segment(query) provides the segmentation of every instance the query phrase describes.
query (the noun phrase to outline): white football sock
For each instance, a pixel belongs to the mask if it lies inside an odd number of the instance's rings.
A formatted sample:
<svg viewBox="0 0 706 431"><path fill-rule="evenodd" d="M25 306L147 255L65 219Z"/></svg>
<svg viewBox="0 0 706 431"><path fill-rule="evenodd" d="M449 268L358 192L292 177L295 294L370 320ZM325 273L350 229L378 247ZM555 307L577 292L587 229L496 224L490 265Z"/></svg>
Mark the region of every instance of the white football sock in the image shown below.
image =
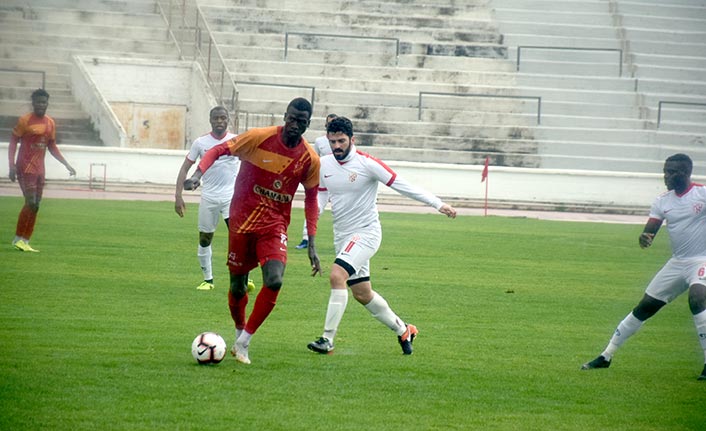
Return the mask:
<svg viewBox="0 0 706 431"><path fill-rule="evenodd" d="M706 311L703 311L693 316L700 344L703 350L705 363L706 363Z"/></svg>
<svg viewBox="0 0 706 431"><path fill-rule="evenodd" d="M636 318L631 311L623 320L622 320L616 329L608 345L602 355L605 359L610 361L612 357L621 345L641 327L644 322Z"/></svg>
<svg viewBox="0 0 706 431"><path fill-rule="evenodd" d="M348 289L331 289L329 301L325 321L325 326L323 334L323 337L328 339L329 341L333 342L338 327L341 321L347 305L348 297Z"/></svg>
<svg viewBox="0 0 706 431"><path fill-rule="evenodd" d="M213 280L212 267L212 250L211 246L203 247L199 244L197 253L200 264L203 274L204 280Z"/></svg>
<svg viewBox="0 0 706 431"><path fill-rule="evenodd" d="M248 346L252 336L253 335L247 332L248 331L243 330L236 340L236 343L240 344L247 347Z"/></svg>
<svg viewBox="0 0 706 431"><path fill-rule="evenodd" d="M308 233L306 220L305 220L303 225L302 236L302 240L307 240L308 242Z"/></svg>
<svg viewBox="0 0 706 431"><path fill-rule="evenodd" d="M406 326L404 322L392 311L385 299L375 292L373 294L373 298L365 307L373 316L375 318L395 332L399 336L404 333Z"/></svg>

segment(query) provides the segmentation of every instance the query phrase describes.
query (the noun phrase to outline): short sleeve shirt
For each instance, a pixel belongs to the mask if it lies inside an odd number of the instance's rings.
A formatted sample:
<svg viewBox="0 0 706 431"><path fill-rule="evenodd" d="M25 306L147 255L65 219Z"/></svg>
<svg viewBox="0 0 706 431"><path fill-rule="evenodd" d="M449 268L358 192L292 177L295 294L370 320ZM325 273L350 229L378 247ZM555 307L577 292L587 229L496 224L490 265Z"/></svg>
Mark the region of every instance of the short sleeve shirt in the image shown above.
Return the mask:
<svg viewBox="0 0 706 431"><path fill-rule="evenodd" d="M230 153L239 157L241 164L239 173L236 179L235 190L231 203L231 231L242 233L270 232L278 229L286 231L290 221L292 201L300 183L308 190L318 187L320 161L313 149L303 137L295 148L287 147L281 138L282 126L251 129L227 143Z"/></svg>
<svg viewBox="0 0 706 431"><path fill-rule="evenodd" d="M207 172L203 175L202 180L203 187L202 192L202 197L207 199L216 200L221 200L230 199L233 194L235 179L239 170L240 162L237 157L230 155L225 155L217 159ZM220 139L211 133L198 137L193 143L187 156L187 159L195 163L198 159L202 158L205 153L214 146L230 140L237 136L231 133L227 133Z"/></svg>
<svg viewBox="0 0 706 431"><path fill-rule="evenodd" d="M699 257L706 256L706 187L700 184L693 183L689 189L682 195L678 195L672 190L662 194L655 199L650 211L650 218L666 221L674 258L682 258Z"/></svg>
<svg viewBox="0 0 706 431"><path fill-rule="evenodd" d="M38 175L45 175L45 166L44 162L46 151L48 147L56 147L56 129L54 120L49 115L44 115L40 118L33 113L29 113L20 117L12 132L15 136L19 138L21 144L19 150L16 163L16 167L20 173Z"/></svg>

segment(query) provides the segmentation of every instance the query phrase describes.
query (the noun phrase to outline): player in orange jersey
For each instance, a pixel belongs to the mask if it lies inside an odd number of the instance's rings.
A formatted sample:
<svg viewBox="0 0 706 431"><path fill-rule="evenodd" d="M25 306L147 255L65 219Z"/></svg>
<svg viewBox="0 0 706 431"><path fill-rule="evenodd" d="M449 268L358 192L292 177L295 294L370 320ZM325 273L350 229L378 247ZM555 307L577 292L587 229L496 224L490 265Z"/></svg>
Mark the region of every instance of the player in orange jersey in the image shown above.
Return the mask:
<svg viewBox="0 0 706 431"><path fill-rule="evenodd" d="M202 175L216 160L225 155L237 155L241 162L231 202L229 222L229 245L228 264L230 273L229 308L236 330L236 340L231 352L239 362L250 364L248 349L251 337L268 316L274 307L281 286L287 258L287 231L290 221L292 201L299 185L303 184L305 191L305 211L308 233L308 254L313 275L320 274L321 268L314 241L318 218L317 190L319 181L319 158L314 150L302 136L310 124L312 106L306 99L296 98L290 102L284 115L284 125L251 129L231 140L215 146L206 152L193 175L184 182L184 190L193 190L199 186ZM248 273L260 264L263 278L263 285L258 294L250 318L245 320L245 308L248 302L247 287Z"/></svg>
<svg viewBox="0 0 706 431"><path fill-rule="evenodd" d="M16 235L12 243L17 250L28 252L35 252L39 251L29 245L30 239L34 229L45 182L45 156L47 148L52 156L64 165L73 177L76 173L74 168L66 161L56 145L55 121L46 114L48 104L49 94L43 89L36 89L31 96L33 112L21 116L13 130L8 149L9 165L9 177L12 182L18 181L25 199L25 203L19 214L16 230ZM21 144L15 161L18 142Z"/></svg>

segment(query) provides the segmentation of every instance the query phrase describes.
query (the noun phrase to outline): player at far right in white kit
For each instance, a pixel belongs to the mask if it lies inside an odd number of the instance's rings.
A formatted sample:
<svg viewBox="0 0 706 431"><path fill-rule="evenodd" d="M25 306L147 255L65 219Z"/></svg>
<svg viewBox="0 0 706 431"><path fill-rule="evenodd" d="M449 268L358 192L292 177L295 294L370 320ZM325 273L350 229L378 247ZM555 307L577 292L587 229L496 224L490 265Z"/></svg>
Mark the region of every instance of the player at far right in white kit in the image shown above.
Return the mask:
<svg viewBox="0 0 706 431"><path fill-rule="evenodd" d="M361 304L379 321L395 332L404 355L413 353L412 343L419 332L414 325L405 323L390 307L384 298L372 289L370 278L370 260L380 247L382 236L381 226L376 203L378 184L382 183L404 195L433 207L450 218L456 218L456 210L437 197L405 181L383 162L365 153L356 150L352 122L343 116L332 120L327 126L327 135L333 154L321 157L319 189L328 192L333 218L334 242L336 257L330 272L330 294L323 334L319 339L308 344L309 350L328 355L334 351L334 338L346 307L348 298L347 284L355 299Z"/></svg>
<svg viewBox="0 0 706 431"><path fill-rule="evenodd" d="M650 247L663 222L666 221L672 248L672 256L652 280L647 287L643 297L633 310L620 322L606 348L599 356L582 366L583 370L607 368L611 365L613 355L626 340L638 331L645 321L653 316L664 306L688 290L688 304L693 317L701 347L704 353L705 365L697 380L706 380L706 187L692 182L691 177L693 166L692 160L686 154L675 154L666 159L663 170L665 184L668 191L657 197L652 205L648 220L639 239L639 243L642 248Z"/></svg>

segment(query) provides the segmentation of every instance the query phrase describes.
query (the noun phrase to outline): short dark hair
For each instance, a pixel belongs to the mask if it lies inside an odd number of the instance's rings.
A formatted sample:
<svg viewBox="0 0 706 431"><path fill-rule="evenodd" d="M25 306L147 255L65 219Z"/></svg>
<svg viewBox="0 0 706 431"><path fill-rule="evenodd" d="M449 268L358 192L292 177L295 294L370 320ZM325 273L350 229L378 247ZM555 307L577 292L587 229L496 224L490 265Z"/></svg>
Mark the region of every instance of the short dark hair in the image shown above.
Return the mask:
<svg viewBox="0 0 706 431"><path fill-rule="evenodd" d="M335 118L328 124L326 129L327 133L335 134L340 132L348 136L349 138L353 136L353 127L352 123L348 118L340 116Z"/></svg>
<svg viewBox="0 0 706 431"><path fill-rule="evenodd" d="M44 97L48 98L50 97L48 92L42 88L37 88L39 89L34 90L31 95L31 99L34 100L39 97Z"/></svg>
<svg viewBox="0 0 706 431"><path fill-rule="evenodd" d="M295 98L287 105L287 111L291 106L300 111L305 111L309 113L309 119L311 116L313 111L311 103L307 99L303 98Z"/></svg>
<svg viewBox="0 0 706 431"><path fill-rule="evenodd" d="M693 168L693 162L691 158L687 155L682 153L678 153L668 157L665 162L676 162L684 164L687 169L687 175L691 175Z"/></svg>
<svg viewBox="0 0 706 431"><path fill-rule="evenodd" d="M228 115L229 114L228 109L223 106L219 105L214 107L209 111L209 117L212 116L215 111L222 110Z"/></svg>

